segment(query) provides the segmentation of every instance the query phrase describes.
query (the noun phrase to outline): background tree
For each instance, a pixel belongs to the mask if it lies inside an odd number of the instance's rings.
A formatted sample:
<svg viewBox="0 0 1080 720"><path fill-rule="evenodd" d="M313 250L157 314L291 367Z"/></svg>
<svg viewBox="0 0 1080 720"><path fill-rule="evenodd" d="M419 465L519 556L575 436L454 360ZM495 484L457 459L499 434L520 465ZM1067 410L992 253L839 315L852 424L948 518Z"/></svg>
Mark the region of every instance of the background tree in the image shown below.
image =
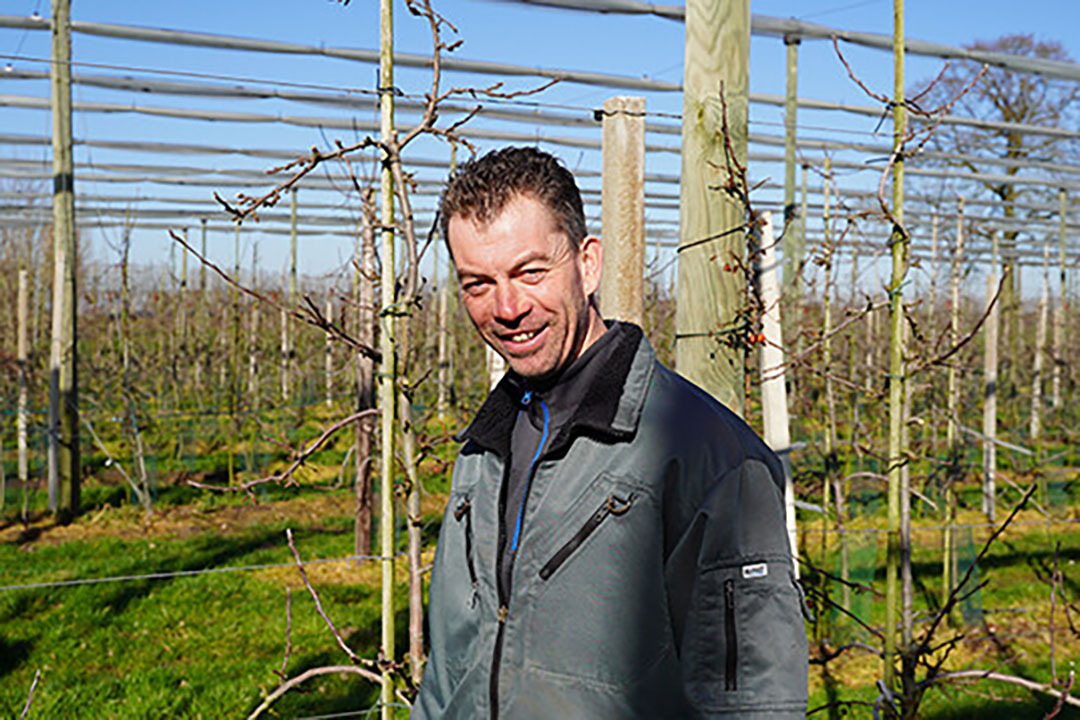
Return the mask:
<svg viewBox="0 0 1080 720"><path fill-rule="evenodd" d="M925 161L995 177L956 182L955 194L997 201L986 214L1010 221L1052 217L1056 212L1056 187L1024 184L1021 180L1038 176L1042 178L1063 176L1057 165L1075 161L1080 151L1078 140L1053 131L1058 128L1077 127L1080 115L1076 102L1080 89L1076 84L992 66L983 78L955 104L952 114L985 121L985 125L943 123L935 132L930 145L933 151ZM1002 231L1002 268L1012 279L1004 288L1001 300L1006 319L1005 331L1010 352L1006 353L1004 389L1008 395L1015 394L1019 382L1018 371L1022 364L1018 313L1020 277L1016 270L1016 256L1026 231L1017 224ZM1014 34L966 45L967 49L1058 61L1073 62L1059 41L1037 40L1032 34ZM976 62L953 62L919 102L930 108L959 93L982 67ZM985 157L985 162L959 156ZM1033 131L1037 125L1051 132Z"/></svg>

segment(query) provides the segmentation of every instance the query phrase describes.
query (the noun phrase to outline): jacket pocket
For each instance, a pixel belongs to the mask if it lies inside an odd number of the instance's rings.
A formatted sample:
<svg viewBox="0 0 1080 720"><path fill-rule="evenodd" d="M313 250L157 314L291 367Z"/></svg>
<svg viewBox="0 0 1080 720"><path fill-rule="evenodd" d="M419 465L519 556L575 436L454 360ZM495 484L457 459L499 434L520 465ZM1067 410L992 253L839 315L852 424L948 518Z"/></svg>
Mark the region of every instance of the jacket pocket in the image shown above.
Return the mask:
<svg viewBox="0 0 1080 720"><path fill-rule="evenodd" d="M621 498L612 492L565 544L561 546L539 570L539 575L542 580L548 580L559 568L604 522L609 517L622 515L630 509L636 496L630 492L625 498Z"/></svg>
<svg viewBox="0 0 1080 720"><path fill-rule="evenodd" d="M761 712L786 713L803 709L806 681L806 639L798 592L788 562L746 560L742 565L709 568L702 571L687 620L682 661L688 698L699 711L740 713Z"/></svg>
<svg viewBox="0 0 1080 720"><path fill-rule="evenodd" d="M525 597L519 654L532 680L560 687L590 688L599 693L629 693L644 703L646 699L630 687L645 688L651 680L673 686L677 673L663 582L663 537L658 502L649 489L606 474L599 476L564 506L540 508L548 514L533 525L547 530L534 552L518 557L523 571L514 590Z"/></svg>
<svg viewBox="0 0 1080 720"><path fill-rule="evenodd" d="M475 607L478 596L478 580L476 570L473 547L472 508L470 497L466 495L460 499L454 510L454 519L463 525L464 538L465 560L472 591L470 605Z"/></svg>

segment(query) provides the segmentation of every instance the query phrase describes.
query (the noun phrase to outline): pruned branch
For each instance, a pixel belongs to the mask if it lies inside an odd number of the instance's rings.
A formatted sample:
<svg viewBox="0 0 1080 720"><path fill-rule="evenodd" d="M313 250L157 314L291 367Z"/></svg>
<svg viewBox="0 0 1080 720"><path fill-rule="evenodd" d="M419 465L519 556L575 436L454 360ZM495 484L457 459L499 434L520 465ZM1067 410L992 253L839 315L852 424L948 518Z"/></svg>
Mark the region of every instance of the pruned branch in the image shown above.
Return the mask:
<svg viewBox="0 0 1080 720"><path fill-rule="evenodd" d="M197 488L228 492L245 492L250 495L253 487L270 482L282 482L287 486L295 485L294 475L310 456L319 450L334 434L358 420L368 416L378 414L380 410L372 408L357 412L335 422L323 430L322 434L312 442L293 452L292 462L282 471L237 485L225 486L204 484L189 480L188 484Z"/></svg>

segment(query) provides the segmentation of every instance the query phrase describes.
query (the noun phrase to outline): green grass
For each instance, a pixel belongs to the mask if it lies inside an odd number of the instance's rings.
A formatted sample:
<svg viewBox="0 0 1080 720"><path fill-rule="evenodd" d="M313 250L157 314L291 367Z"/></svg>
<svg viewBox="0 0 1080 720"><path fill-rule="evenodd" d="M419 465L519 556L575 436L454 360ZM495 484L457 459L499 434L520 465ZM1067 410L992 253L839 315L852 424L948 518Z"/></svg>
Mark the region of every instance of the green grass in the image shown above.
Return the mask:
<svg viewBox="0 0 1080 720"><path fill-rule="evenodd" d="M243 571L184 577L55 588L0 591L0 716L18 716L36 670L43 672L30 717L156 718L169 717L243 717L259 704L262 694L279 683L270 670L280 667L285 637L285 590L278 576ZM204 532L192 536L130 540L106 537L59 543L0 543L1 585L292 561L283 533L286 522L241 529L223 536ZM369 658L377 655L380 597L375 587L324 583L318 586L324 607L356 652ZM324 676L310 683L311 694L290 693L274 706L282 716L292 717L366 708L377 701L377 690L359 679ZM293 589L291 674L323 664L341 664L346 660L315 611L309 595L301 587ZM348 556L352 548L351 518L339 515L305 527L293 523L297 544L305 558ZM397 601L401 647L406 647L407 600L403 586Z"/></svg>
<svg viewBox="0 0 1080 720"><path fill-rule="evenodd" d="M287 673L346 661L291 568L53 588L0 590L0 717L18 716L35 672L42 671L30 718L199 718L246 717L280 681L271 671L280 667L285 637L285 584L293 588L292 652ZM89 509L67 529L38 522L22 529L10 504L0 525L0 585L291 562L283 530L292 527L304 559L347 556L352 548L351 492L324 485L292 489L270 488L260 502L275 500L301 521L255 512L244 497L201 493L185 504L174 497L146 531L139 508ZM1062 541L1059 559L1069 600L1080 599L1080 527L1059 524L1015 526L999 541L980 568L980 579L989 581L979 598L996 638L990 641L986 625L972 625L954 660L973 660L986 669L1013 658L999 669L1045 683L1051 677L1045 622L1049 606L1048 578L1057 540ZM311 573L326 610L359 655L372 658L378 653L379 601L376 572L313 565ZM944 720L1044 717L1054 701L1012 686L984 682L970 689L936 688L928 692L919 717ZM377 688L357 677L322 676L280 699L273 709L281 718L361 711L377 703ZM834 666L833 698L873 702L880 662L868 654L858 654ZM916 608L935 609L940 593L940 547L937 533L915 533ZM1059 621L1058 674L1080 659L1080 644ZM407 602L403 583L397 590L398 656L406 646ZM810 708L827 703L830 697L814 667ZM109 486L93 480L87 484L87 496L108 502ZM426 476L424 486L431 493L446 492L446 476ZM432 511L425 519L425 543L433 544L439 518ZM868 621L881 625L882 602L867 603ZM838 623L835 638L859 639L858 633ZM331 510L317 514L301 509L320 500ZM853 707L846 717L870 717L867 707ZM1066 707L1058 718L1079 718L1080 714ZM978 531L972 549L979 548L986 531ZM884 556L883 536L879 536L878 564ZM819 553L811 532L807 550ZM835 568L836 543L827 562ZM880 569L874 583L884 586Z"/></svg>

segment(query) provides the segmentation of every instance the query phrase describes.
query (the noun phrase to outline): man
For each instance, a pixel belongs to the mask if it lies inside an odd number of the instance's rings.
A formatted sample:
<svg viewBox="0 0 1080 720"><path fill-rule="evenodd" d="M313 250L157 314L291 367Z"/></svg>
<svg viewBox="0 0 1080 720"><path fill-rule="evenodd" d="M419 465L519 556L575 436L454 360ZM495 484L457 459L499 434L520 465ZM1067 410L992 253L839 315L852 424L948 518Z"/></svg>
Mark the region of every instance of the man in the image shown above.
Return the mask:
<svg viewBox="0 0 1080 720"><path fill-rule="evenodd" d="M510 369L465 431L437 548L430 589L430 654L412 718L561 718L804 717L807 686L807 646L784 524L781 463L744 422L694 385L659 364L640 327L602 320L593 297L601 281L601 240L587 234L580 196L572 175L552 156L532 148L506 148L464 165L452 179L441 202L442 229L458 272L464 306L482 338L508 361Z"/></svg>

